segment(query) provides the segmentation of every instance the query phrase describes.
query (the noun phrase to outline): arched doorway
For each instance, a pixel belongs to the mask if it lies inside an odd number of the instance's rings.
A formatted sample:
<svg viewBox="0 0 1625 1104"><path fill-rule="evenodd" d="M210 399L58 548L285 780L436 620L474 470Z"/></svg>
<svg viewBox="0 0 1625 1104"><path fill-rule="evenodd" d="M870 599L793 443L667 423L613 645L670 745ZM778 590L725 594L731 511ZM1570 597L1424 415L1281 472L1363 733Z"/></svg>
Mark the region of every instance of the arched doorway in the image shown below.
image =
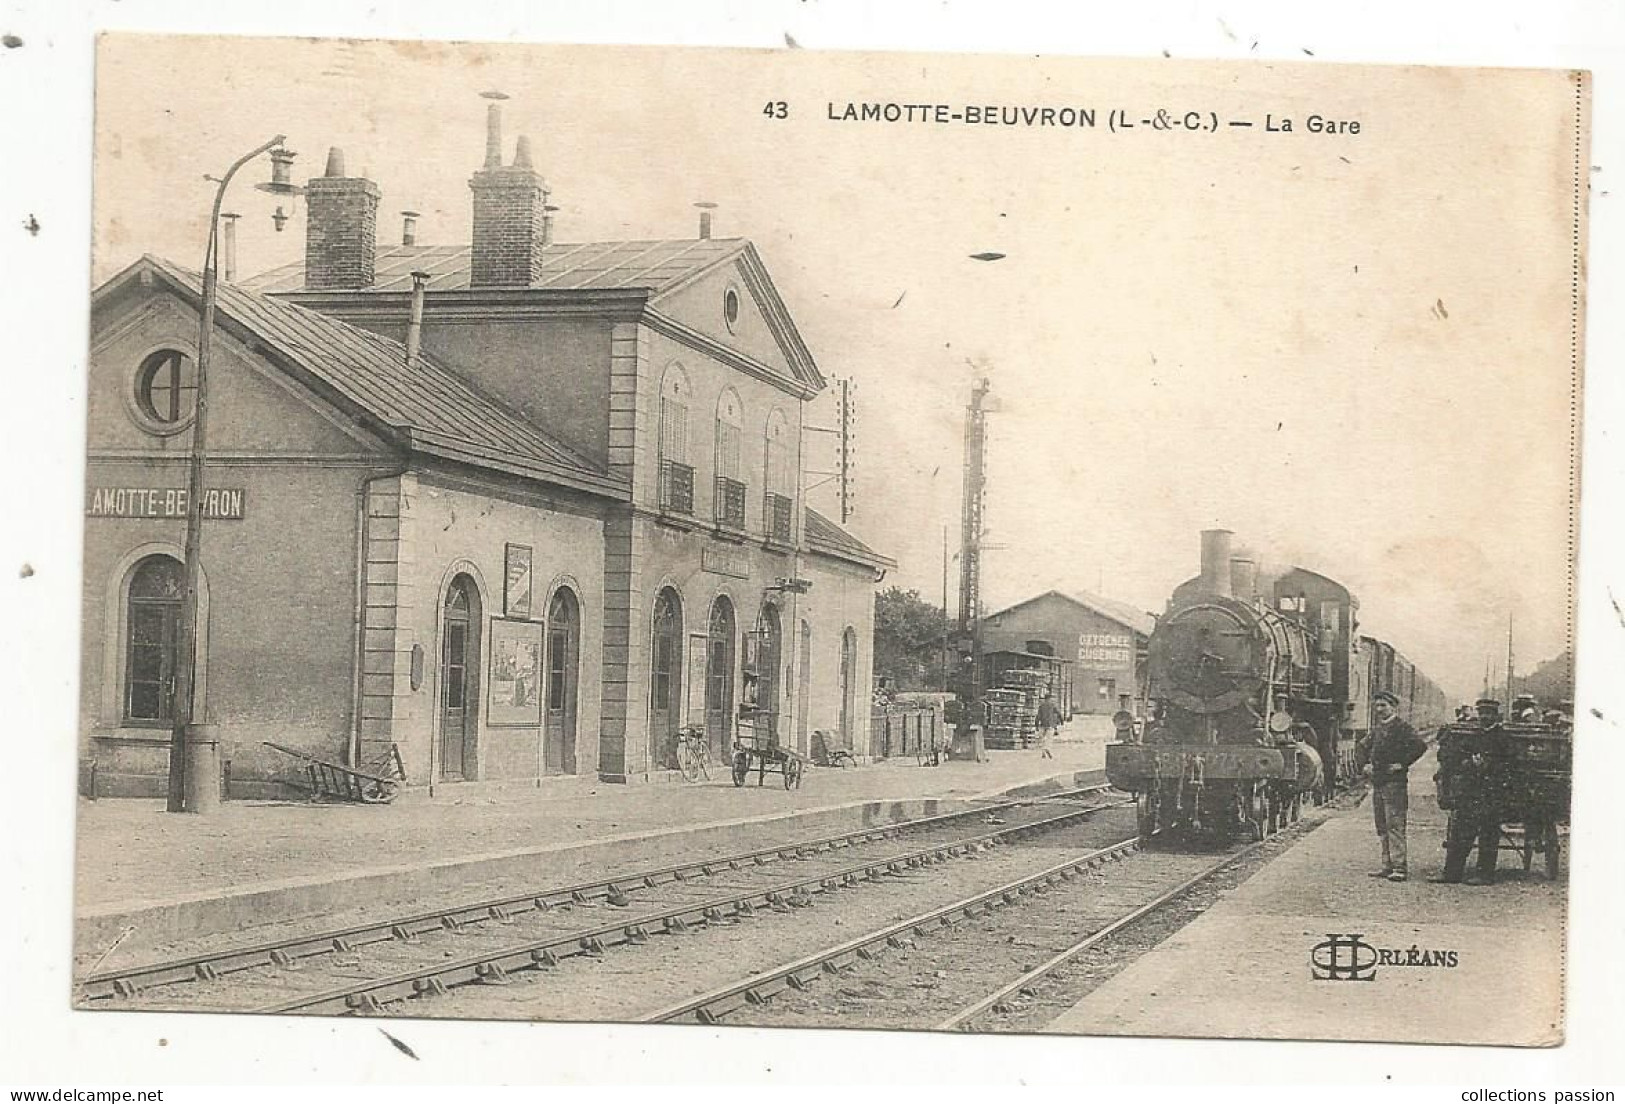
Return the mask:
<svg viewBox="0 0 1625 1104"><path fill-rule="evenodd" d="M477 776L477 749L481 612L478 591L471 577L461 573L452 580L443 603L441 632L442 644L440 675L440 721L441 735L440 778L446 781L470 780Z"/></svg>
<svg viewBox="0 0 1625 1104"><path fill-rule="evenodd" d="M733 604L726 596L719 596L712 605L708 631L705 698L707 738L713 760L725 762L730 750L733 716L736 622Z"/></svg>
<svg viewBox="0 0 1625 1104"><path fill-rule="evenodd" d="M782 654L782 624L777 606L764 604L759 614L757 628L759 643L757 668L758 682L757 688L758 732L766 735L771 743L777 744L779 735L780 693Z"/></svg>
<svg viewBox="0 0 1625 1104"><path fill-rule="evenodd" d="M568 588L561 586L554 594L547 611L547 690L543 740L544 774L573 774L577 772L576 743L577 691L580 627L579 607L574 595Z"/></svg>
<svg viewBox="0 0 1625 1104"><path fill-rule="evenodd" d="M667 587L658 592L654 608L651 677L650 727L650 757L655 764L664 769L676 769L676 737L681 717L680 699L682 672L681 665L683 633L681 599L674 589Z"/></svg>
<svg viewBox="0 0 1625 1104"><path fill-rule="evenodd" d="M842 746L851 750L855 746L856 724L857 640L855 630L848 626L842 636L839 674L840 690L840 729L843 741Z"/></svg>
<svg viewBox="0 0 1625 1104"><path fill-rule="evenodd" d="M175 681L178 662L178 641L184 589L184 570L181 562L161 553L141 560L132 571L127 599L125 647L125 684L122 721L137 726L160 726L173 723Z"/></svg>

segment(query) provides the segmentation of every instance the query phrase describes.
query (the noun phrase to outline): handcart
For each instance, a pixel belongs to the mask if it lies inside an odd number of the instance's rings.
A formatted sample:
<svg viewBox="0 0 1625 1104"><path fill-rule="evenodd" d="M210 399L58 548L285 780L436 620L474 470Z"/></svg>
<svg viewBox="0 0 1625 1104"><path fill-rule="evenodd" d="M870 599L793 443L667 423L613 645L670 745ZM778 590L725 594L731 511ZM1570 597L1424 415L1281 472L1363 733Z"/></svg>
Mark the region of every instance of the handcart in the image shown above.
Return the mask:
<svg viewBox="0 0 1625 1104"><path fill-rule="evenodd" d="M1557 879L1561 866L1561 827L1568 824L1572 773L1572 738L1565 730L1546 724L1508 723L1504 731L1504 766L1497 795L1502 831L1501 849L1519 852L1525 872L1531 870L1535 853L1542 853L1547 878Z"/></svg>
<svg viewBox="0 0 1625 1104"><path fill-rule="evenodd" d="M736 730L732 760L732 778L736 787L742 787L752 771L756 772L759 786L764 785L766 773L781 774L785 790L798 789L804 772L805 760L799 753L779 745L771 714L760 710L744 710Z"/></svg>
<svg viewBox="0 0 1625 1104"><path fill-rule="evenodd" d="M1499 849L1513 851L1522 858L1524 871L1531 870L1536 853L1543 855L1546 877L1556 879L1561 870L1562 829L1568 823L1572 772L1572 739L1567 727L1533 723L1508 723L1487 732L1472 724L1453 724L1440 728L1440 806L1448 811L1451 820L1463 816L1479 817L1488 811L1499 824ZM1447 754L1453 757L1476 753L1487 765L1486 798L1491 803L1486 811L1464 806L1470 800L1457 797L1453 772L1443 767Z"/></svg>

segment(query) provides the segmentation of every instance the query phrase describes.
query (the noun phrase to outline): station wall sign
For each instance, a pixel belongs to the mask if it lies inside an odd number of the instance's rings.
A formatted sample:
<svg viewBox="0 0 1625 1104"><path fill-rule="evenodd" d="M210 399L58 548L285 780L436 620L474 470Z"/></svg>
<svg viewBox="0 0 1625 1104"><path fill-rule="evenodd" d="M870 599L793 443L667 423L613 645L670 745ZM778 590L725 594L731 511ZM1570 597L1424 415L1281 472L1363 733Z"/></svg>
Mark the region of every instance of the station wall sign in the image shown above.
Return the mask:
<svg viewBox="0 0 1625 1104"><path fill-rule="evenodd" d="M1132 666L1134 655L1132 638L1126 635L1086 633L1079 635L1078 662L1083 667L1127 667Z"/></svg>
<svg viewBox="0 0 1625 1104"><path fill-rule="evenodd" d="M183 488L117 487L92 487L87 492L86 516L93 518L186 519L188 491ZM242 488L209 488L204 491L202 512L205 519L224 520L243 520L246 508L246 491Z"/></svg>
<svg viewBox="0 0 1625 1104"><path fill-rule="evenodd" d="M750 563L748 555L741 550L720 548L708 545L701 548L701 568L706 572L742 579L750 579Z"/></svg>

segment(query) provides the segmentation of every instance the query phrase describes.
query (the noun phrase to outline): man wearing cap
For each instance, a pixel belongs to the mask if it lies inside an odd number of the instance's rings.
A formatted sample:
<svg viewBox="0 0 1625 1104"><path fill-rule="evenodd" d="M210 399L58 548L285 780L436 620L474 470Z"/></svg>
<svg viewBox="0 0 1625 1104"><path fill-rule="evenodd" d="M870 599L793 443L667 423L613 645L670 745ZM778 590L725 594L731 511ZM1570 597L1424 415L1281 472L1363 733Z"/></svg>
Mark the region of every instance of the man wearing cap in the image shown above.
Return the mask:
<svg viewBox="0 0 1625 1104"><path fill-rule="evenodd" d="M1501 754L1502 724L1499 701L1487 697L1477 701L1477 730L1454 734L1442 741L1439 753L1440 775L1447 784L1450 796L1450 813L1445 844L1446 858L1443 874L1430 880L1448 884L1488 885L1494 882L1500 839L1500 824L1496 806L1495 773ZM1467 858L1476 845L1478 852L1474 876L1464 877Z"/></svg>
<svg viewBox="0 0 1625 1104"><path fill-rule="evenodd" d="M1426 751L1426 744L1409 723L1398 715L1398 697L1389 691L1380 691L1372 701L1377 724L1365 753L1365 772L1372 781L1372 804L1376 831L1382 846L1382 868L1371 876L1403 883L1407 878L1406 825L1408 805L1408 770Z"/></svg>

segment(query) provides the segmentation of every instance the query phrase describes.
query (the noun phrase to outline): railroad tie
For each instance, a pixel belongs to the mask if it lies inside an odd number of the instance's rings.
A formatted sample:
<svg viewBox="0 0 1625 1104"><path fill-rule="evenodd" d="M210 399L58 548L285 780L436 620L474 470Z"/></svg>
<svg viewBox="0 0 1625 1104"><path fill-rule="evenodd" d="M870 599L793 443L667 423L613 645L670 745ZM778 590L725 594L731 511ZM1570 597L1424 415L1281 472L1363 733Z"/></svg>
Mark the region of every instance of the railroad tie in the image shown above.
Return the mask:
<svg viewBox="0 0 1625 1104"><path fill-rule="evenodd" d="M382 1007L375 994L367 992L349 996L346 1000L346 1006L350 1012L365 1015L376 1015L382 1013Z"/></svg>

